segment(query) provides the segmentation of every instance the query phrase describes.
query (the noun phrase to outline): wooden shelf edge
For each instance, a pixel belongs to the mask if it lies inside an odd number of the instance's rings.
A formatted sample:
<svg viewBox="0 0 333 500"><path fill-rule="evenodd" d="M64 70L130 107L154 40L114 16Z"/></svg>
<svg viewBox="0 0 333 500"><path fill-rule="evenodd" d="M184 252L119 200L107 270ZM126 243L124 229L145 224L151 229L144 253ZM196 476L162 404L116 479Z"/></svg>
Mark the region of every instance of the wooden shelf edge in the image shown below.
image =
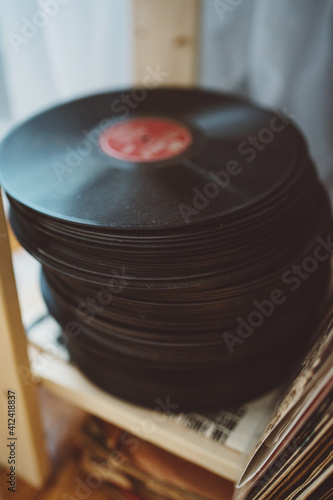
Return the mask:
<svg viewBox="0 0 333 500"><path fill-rule="evenodd" d="M242 459L242 455L238 452L206 438L175 423L171 417L151 410L132 405L113 396L100 389L86 378L76 367L65 361L49 357L45 364L45 354L42 353L43 361L39 363L37 356L32 363L32 370L35 376L39 378L40 382L45 388L63 399L87 412L113 424L136 436L160 447L184 459L189 461L233 482L238 478Z"/></svg>

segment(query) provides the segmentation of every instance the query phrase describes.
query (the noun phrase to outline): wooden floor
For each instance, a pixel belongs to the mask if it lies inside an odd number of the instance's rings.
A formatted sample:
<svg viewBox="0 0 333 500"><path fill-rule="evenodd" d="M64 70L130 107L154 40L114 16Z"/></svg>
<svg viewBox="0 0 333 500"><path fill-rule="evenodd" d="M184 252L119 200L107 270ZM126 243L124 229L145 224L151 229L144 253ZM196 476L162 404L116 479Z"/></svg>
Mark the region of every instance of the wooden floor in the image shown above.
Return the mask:
<svg viewBox="0 0 333 500"><path fill-rule="evenodd" d="M86 416L83 412L59 399L41 388L39 389L41 404L41 409L46 435L46 439L53 466L53 474L43 491L38 491L33 488L18 478L16 485L16 491L13 497L13 492L8 491L7 479L6 475L7 471L0 469L0 500L73 500L81 498L88 498L91 500L106 500L111 498L97 489L92 490L88 485L86 479L78 469L76 457L76 451L74 447L72 438L76 430ZM80 492L78 488L82 488Z"/></svg>
<svg viewBox="0 0 333 500"><path fill-rule="evenodd" d="M0 485L1 483L0 496L1 500L32 500L74 500L82 498L88 498L91 500L110 500L110 497L98 488L91 489L89 481L79 472L76 462L73 450L70 456L62 463L61 467L43 490L39 492L22 481L17 480L17 489L13 497L13 493L7 490L5 485L6 481L6 472L0 470Z"/></svg>

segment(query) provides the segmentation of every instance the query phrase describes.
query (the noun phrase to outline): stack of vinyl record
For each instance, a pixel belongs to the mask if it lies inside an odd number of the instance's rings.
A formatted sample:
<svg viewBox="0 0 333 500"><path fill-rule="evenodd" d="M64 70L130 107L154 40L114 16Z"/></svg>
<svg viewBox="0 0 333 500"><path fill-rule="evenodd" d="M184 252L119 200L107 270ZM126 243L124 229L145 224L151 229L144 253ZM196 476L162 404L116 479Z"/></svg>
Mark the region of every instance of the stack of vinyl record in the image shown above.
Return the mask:
<svg viewBox="0 0 333 500"><path fill-rule="evenodd" d="M104 94L75 101L49 110L17 127L3 142L0 154L2 183L11 203L11 223L19 242L43 264L42 290L50 311L63 327L63 338L75 362L88 377L113 394L144 405L155 406L167 397L178 410L218 407L254 397L276 384L288 373L306 345L326 293L329 280L330 235L332 222L327 196L318 178L301 134L288 119L231 96L198 90L158 89Z"/></svg>

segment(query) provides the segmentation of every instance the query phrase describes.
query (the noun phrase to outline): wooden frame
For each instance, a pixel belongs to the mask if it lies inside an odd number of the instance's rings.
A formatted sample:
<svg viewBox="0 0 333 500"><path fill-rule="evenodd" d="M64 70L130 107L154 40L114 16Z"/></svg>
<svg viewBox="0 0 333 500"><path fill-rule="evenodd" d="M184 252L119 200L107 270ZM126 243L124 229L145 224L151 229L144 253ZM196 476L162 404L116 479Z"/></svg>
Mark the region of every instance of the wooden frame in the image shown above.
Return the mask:
<svg viewBox="0 0 333 500"><path fill-rule="evenodd" d="M1 397L0 402L1 424L0 463L8 469L9 443L15 440L15 472L36 487L41 486L47 477L49 470L49 463L44 443L43 432L38 407L38 402L35 384L30 376L30 367L28 358L26 337L21 318L13 269L7 227L0 192L0 331L1 339L0 362L0 381ZM7 428L8 420L8 390L15 392L15 435L11 437Z"/></svg>
<svg viewBox="0 0 333 500"><path fill-rule="evenodd" d="M200 4L200 0L134 0L133 9L134 17L133 22L134 44L134 57L135 80L138 85L145 84L145 81L150 82L152 86L159 85L175 85L190 86L197 83ZM148 78L149 73L153 78Z"/></svg>

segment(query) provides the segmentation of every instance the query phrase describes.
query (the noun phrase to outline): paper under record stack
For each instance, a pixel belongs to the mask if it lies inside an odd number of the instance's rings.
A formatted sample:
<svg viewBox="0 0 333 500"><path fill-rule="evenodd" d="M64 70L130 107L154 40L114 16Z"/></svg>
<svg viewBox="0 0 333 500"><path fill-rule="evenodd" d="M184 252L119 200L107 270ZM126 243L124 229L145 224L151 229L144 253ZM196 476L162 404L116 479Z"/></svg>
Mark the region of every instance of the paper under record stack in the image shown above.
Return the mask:
<svg viewBox="0 0 333 500"><path fill-rule="evenodd" d="M105 433L109 437L123 427L124 421L120 416L130 412L131 418L125 431L174 455L210 473L238 483L235 493L235 499L315 499L328 498L329 480L332 473L332 409L333 365L332 361L333 329L331 315L328 314L308 355L287 390L277 390L257 400L242 406L208 414L193 413L170 415L157 419L153 411L132 406L106 394L105 398L110 404L110 412L106 417L112 424ZM57 343L59 328L56 322L48 316L39 292L38 277L39 265L23 251L16 254L14 261L23 316L31 345L35 347L32 353L32 367L42 379L52 378L49 365L68 367L90 387L90 383L70 365L66 349ZM168 484L168 477L159 477L145 483L145 472L128 464L111 474L115 467L114 462L110 470L104 466L105 482L111 488L118 487L120 496L131 491L142 498L221 499L221 493L202 484L191 489L191 484ZM108 451L98 431L98 420L82 431L94 451L83 455L83 465L88 468ZM47 370L40 361L40 356L49 361ZM101 439L94 442L94 430ZM144 427L141 422L151 422ZM96 387L96 394L103 392Z"/></svg>

